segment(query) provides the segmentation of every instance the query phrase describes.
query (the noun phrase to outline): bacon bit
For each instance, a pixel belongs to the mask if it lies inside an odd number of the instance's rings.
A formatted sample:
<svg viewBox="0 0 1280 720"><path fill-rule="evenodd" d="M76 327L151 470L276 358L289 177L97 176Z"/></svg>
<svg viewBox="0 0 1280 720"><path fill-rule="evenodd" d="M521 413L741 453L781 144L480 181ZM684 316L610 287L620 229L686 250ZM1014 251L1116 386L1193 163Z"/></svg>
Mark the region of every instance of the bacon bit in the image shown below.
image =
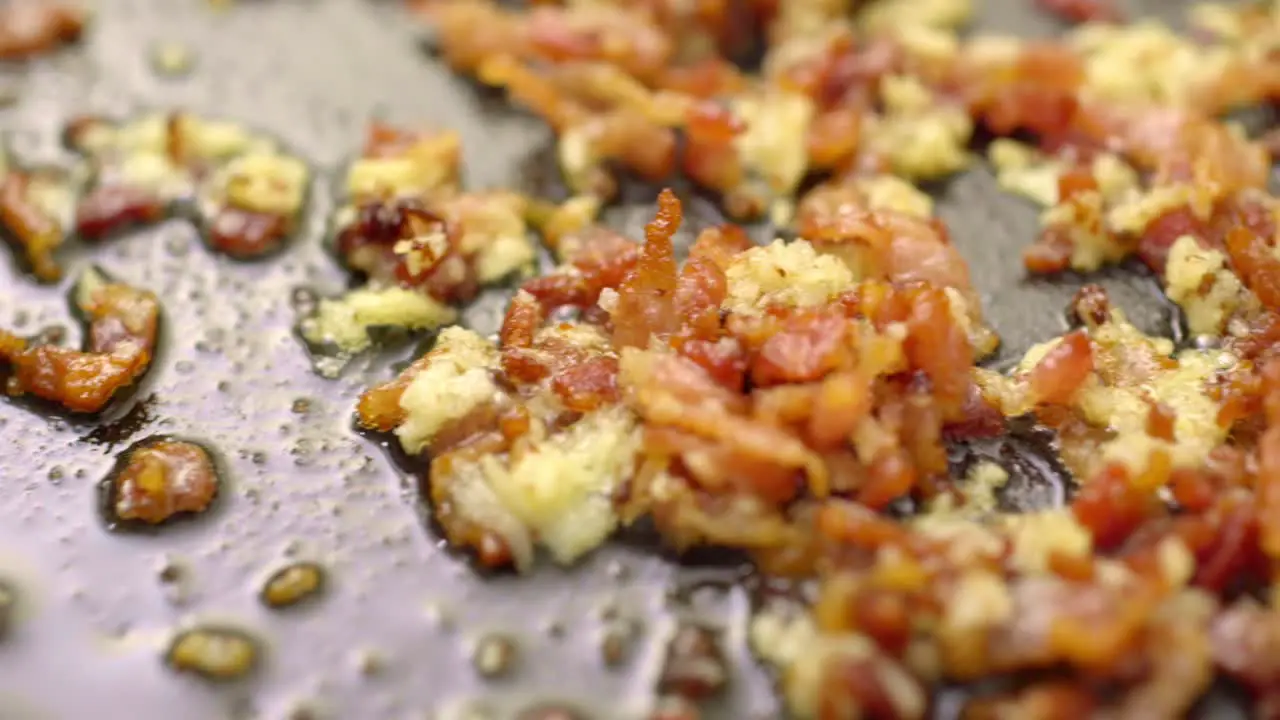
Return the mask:
<svg viewBox="0 0 1280 720"><path fill-rule="evenodd" d="M1207 237L1208 228L1205 222L1197 218L1190 208L1185 206L1170 211L1153 220L1141 234L1137 250L1138 255L1149 268L1158 273L1163 273L1166 265L1169 251L1178 238L1187 235L1199 238Z"/></svg>
<svg viewBox="0 0 1280 720"><path fill-rule="evenodd" d="M813 446L821 450L834 450L848 444L851 435L857 427L871 412L873 399L871 384L866 377L856 371L832 374L825 379L818 388L809 419L806 435Z"/></svg>
<svg viewBox="0 0 1280 720"><path fill-rule="evenodd" d="M1107 322L1111 316L1111 308L1110 301L1105 289L1094 283L1083 285L1075 295L1070 304L1072 318L1076 323L1092 328Z"/></svg>
<svg viewBox="0 0 1280 720"><path fill-rule="evenodd" d="M638 262L619 286L617 306L611 316L614 324L613 340L616 347L646 347L652 337L665 335L675 331L678 322L673 305L677 286L676 263L672 238L681 224L681 204L672 191L666 188L659 196L657 216L645 228L646 242Z"/></svg>
<svg viewBox="0 0 1280 720"><path fill-rule="evenodd" d="M1238 586L1249 576L1248 569L1256 564L1255 560L1259 543L1259 514L1247 505L1226 508L1212 542L1197 554L1197 566L1193 584L1216 593L1221 593L1234 583Z"/></svg>
<svg viewBox="0 0 1280 720"><path fill-rule="evenodd" d="M25 60L51 51L62 45L76 42L81 36L86 20L86 12L68 3L42 0L15 0L4 5L0 10L0 60Z"/></svg>
<svg viewBox="0 0 1280 720"><path fill-rule="evenodd" d="M668 63L673 49L669 38L639 14L615 7L603 6L589 10L561 7L539 6L528 13L523 29L529 51L536 56L554 63L590 60L605 60L618 65L630 75L642 80L657 77Z"/></svg>
<svg viewBox="0 0 1280 720"><path fill-rule="evenodd" d="M727 294L727 279L724 271L711 258L693 257L688 260L680 274L675 292L674 305L676 316L682 320L684 331L698 337L715 337L721 329L720 306Z"/></svg>
<svg viewBox="0 0 1280 720"><path fill-rule="evenodd" d="M837 108L817 116L809 128L806 143L810 166L815 170L837 170L846 166L857 154L861 134L862 114L855 108Z"/></svg>
<svg viewBox="0 0 1280 720"><path fill-rule="evenodd" d="M228 207L217 212L212 218L207 229L209 243L215 249L237 259L255 259L270 253L278 248L280 244L292 231L290 219L284 216L251 211Z"/></svg>
<svg viewBox="0 0 1280 720"><path fill-rule="evenodd" d="M383 432L389 432L400 426L406 420L407 414L400 404L401 397L415 376L427 367L429 361L427 357L418 359L395 379L368 389L359 398L356 413L359 424L365 429Z"/></svg>
<svg viewBox="0 0 1280 720"><path fill-rule="evenodd" d="M97 289L80 309L90 319L85 352L50 346L33 347L9 358L14 370L7 390L13 395L28 393L56 402L73 412L95 413L103 409L117 391L135 381L149 368L155 345L160 306L154 295L119 284L107 284Z"/></svg>
<svg viewBox="0 0 1280 720"><path fill-rule="evenodd" d="M1108 465L1096 476L1087 481L1071 504L1071 509L1078 521L1092 532L1096 546L1103 551L1119 546L1150 514L1152 497L1135 489L1128 472L1122 465Z"/></svg>
<svg viewBox="0 0 1280 720"><path fill-rule="evenodd" d="M999 135L1008 135L1022 129L1039 137L1045 149L1053 149L1055 145L1064 144L1073 122L1077 118L1079 107L1076 95L1085 78L1083 63L1080 57L1065 46L1054 43L1031 43L1026 46L1010 70L978 79L974 86L965 90L972 97L970 102L971 111L984 122L991 131Z"/></svg>
<svg viewBox="0 0 1280 720"><path fill-rule="evenodd" d="M125 521L138 521L152 525L161 524L180 514L196 514L204 512L213 501L220 483L217 471L208 453L201 447L189 442L166 440L152 443L127 451L123 467L110 480L111 495L110 504L114 518Z"/></svg>
<svg viewBox="0 0 1280 720"><path fill-rule="evenodd" d="M355 221L341 230L337 239L337 251L350 264L357 256L357 251L369 246L375 246L389 252L398 241L413 239L434 228L441 229L448 235L452 234L447 221L439 215L427 209L421 201L415 198L394 198L386 200L373 200L360 203L357 207ZM356 269L367 271L373 269L357 263Z"/></svg>
<svg viewBox="0 0 1280 720"><path fill-rule="evenodd" d="M913 464L901 450L891 450L878 456L871 462L866 483L858 491L856 496L858 501L869 508L876 510L883 510L900 497L906 495L916 484L917 476Z"/></svg>
<svg viewBox="0 0 1280 720"><path fill-rule="evenodd" d="M962 406L968 395L970 384L969 368L973 365L973 353L965 332L956 324L951 315L949 298L943 290L930 288L919 291L913 299L911 314L907 321L908 333L904 348L911 365L925 371L931 382L932 394L938 405L949 419Z"/></svg>
<svg viewBox="0 0 1280 720"><path fill-rule="evenodd" d="M1256 294L1263 304L1272 309L1280 309L1280 260L1272 254L1264 238L1255 235L1244 227L1235 227L1226 234L1226 248L1233 264L1245 285Z"/></svg>
<svg viewBox="0 0 1280 720"><path fill-rule="evenodd" d="M746 173L739 154L733 143L734 138L745 129L741 121L726 108L717 102L705 101L690 108L686 121L687 148L679 164L683 172L696 182L709 189L727 193L741 184Z"/></svg>
<svg viewBox="0 0 1280 720"><path fill-rule="evenodd" d="M54 257L54 252L63 241L64 231L55 218L51 217L32 200L29 193L30 177L18 171L10 170L0 181L0 222L24 251L26 260L38 279L48 282L58 280L63 272Z"/></svg>
<svg viewBox="0 0 1280 720"><path fill-rule="evenodd" d="M1065 202L1082 193L1098 192L1098 184L1093 175L1091 168L1087 167L1074 166L1061 173L1058 179L1059 202Z"/></svg>
<svg viewBox="0 0 1280 720"><path fill-rule="evenodd" d="M708 58L693 64L665 68L655 83L656 88L668 90L696 98L705 99L734 95L741 91L745 86L745 80L735 65L718 58Z"/></svg>
<svg viewBox="0 0 1280 720"><path fill-rule="evenodd" d="M1118 23L1123 21L1122 15L1110 0L1036 0L1036 4L1042 9L1072 23L1086 23L1090 22L1105 23Z"/></svg>
<svg viewBox="0 0 1280 720"><path fill-rule="evenodd" d="M509 305L499 334L501 346L505 348L532 348L536 332L541 326L545 318L544 310L536 298L527 292L520 292L514 297Z"/></svg>
<svg viewBox="0 0 1280 720"><path fill-rule="evenodd" d="M820 535L829 541L869 550L876 550L881 547L893 545L906 546L911 539L907 528L891 519L881 516L863 505L846 500L836 499L822 505L815 519L815 526Z"/></svg>
<svg viewBox="0 0 1280 720"><path fill-rule="evenodd" d="M552 381L552 389L561 399L569 410L577 412L589 412L605 405L615 403L619 397L617 382L619 366L618 360L613 357L596 357L579 364L574 365L556 374Z"/></svg>
<svg viewBox="0 0 1280 720"><path fill-rule="evenodd" d="M1007 430L1005 419L1001 412L984 397L979 387L971 383L957 419L948 422L944 429L945 436L951 440L964 440L997 437Z"/></svg>
<svg viewBox="0 0 1280 720"><path fill-rule="evenodd" d="M430 137L430 133L406 129L400 126L389 124L376 119L371 121L367 129L365 144L362 150L362 157L369 158L381 158L402 156L416 144L425 138Z"/></svg>
<svg viewBox="0 0 1280 720"><path fill-rule="evenodd" d="M693 105L689 108L685 122L685 129L691 139L714 144L728 144L747 129L745 123L720 103L713 101L704 101Z"/></svg>
<svg viewBox="0 0 1280 720"><path fill-rule="evenodd" d="M1074 249L1069 233L1060 228L1050 227L1044 230L1034 243L1023 249L1023 263L1028 272L1038 275L1048 275L1064 272L1069 269Z"/></svg>
<svg viewBox="0 0 1280 720"><path fill-rule="evenodd" d="M1038 402L1052 404L1068 404L1079 388L1094 370L1092 347L1087 334L1082 331L1075 331L1064 336L1059 344L1049 351L1029 373L1028 381L1032 391Z"/></svg>
<svg viewBox="0 0 1280 720"><path fill-rule="evenodd" d="M1271 558L1280 559L1280 425L1275 425L1268 428L1258 440L1258 475L1256 491L1257 510L1261 528L1261 544L1264 551Z"/></svg>
<svg viewBox="0 0 1280 720"><path fill-rule="evenodd" d="M851 345L850 321L842 316L829 313L820 313L809 315L797 315L789 319L778 332L770 337L760 349L752 364L751 376L755 385L762 387L787 383L799 383L817 380L835 370L852 366L854 349Z"/></svg>
<svg viewBox="0 0 1280 720"><path fill-rule="evenodd" d="M132 226L149 224L161 220L165 213L165 203L150 192L127 186L107 184L96 187L81 199L77 205L76 222L78 235L88 240L100 240L114 232Z"/></svg>
<svg viewBox="0 0 1280 720"><path fill-rule="evenodd" d="M674 349L683 357L697 364L717 383L728 390L739 392L743 390L747 371L749 367L749 360L744 350L738 342L731 340L712 341L695 339L677 338L674 343Z"/></svg>
<svg viewBox="0 0 1280 720"><path fill-rule="evenodd" d="M1149 409L1146 430L1148 435L1154 438L1171 442L1176 439L1174 434L1176 418L1176 411L1166 404L1149 400Z"/></svg>

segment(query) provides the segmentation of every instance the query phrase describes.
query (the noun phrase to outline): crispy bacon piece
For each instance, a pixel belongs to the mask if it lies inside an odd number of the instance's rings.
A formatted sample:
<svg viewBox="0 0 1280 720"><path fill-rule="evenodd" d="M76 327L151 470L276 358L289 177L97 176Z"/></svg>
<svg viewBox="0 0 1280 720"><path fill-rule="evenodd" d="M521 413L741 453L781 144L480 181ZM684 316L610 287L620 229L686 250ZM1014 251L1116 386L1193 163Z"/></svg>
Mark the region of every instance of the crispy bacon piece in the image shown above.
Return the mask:
<svg viewBox="0 0 1280 720"><path fill-rule="evenodd" d="M1122 19L1120 12L1110 0L1036 0L1036 4L1044 10L1070 22L1077 23L1095 22L1104 23L1119 23Z"/></svg>
<svg viewBox="0 0 1280 720"><path fill-rule="evenodd" d="M1061 404L1068 403L1093 370L1093 352L1087 335L1082 331L1075 331L1063 337L1060 343L1050 350L1032 370L1029 377L1029 383L1032 391L1039 402Z"/></svg>
<svg viewBox="0 0 1280 720"><path fill-rule="evenodd" d="M651 338L667 335L676 329L675 305L677 282L677 269L672 239L681 222L681 203L668 188L659 196L657 217L645 227L646 243L635 268L629 271L619 287L616 307L610 314L614 326L613 341L616 347L647 347Z"/></svg>
<svg viewBox="0 0 1280 720"><path fill-rule="evenodd" d="M12 342L5 358L12 370L7 389L11 395L31 394L59 404L72 412L93 413L101 411L118 391L139 379L149 367L155 348L159 317L159 303L153 294L118 283L95 284L79 292L78 305L89 321L85 350L80 350L44 345L19 349Z"/></svg>
<svg viewBox="0 0 1280 720"><path fill-rule="evenodd" d="M149 190L117 185L103 185L94 188L81 199L77 209L76 226L77 234L88 240L99 240L120 229L132 226L151 224L162 219L166 210L166 204Z"/></svg>
<svg viewBox="0 0 1280 720"><path fill-rule="evenodd" d="M79 40L86 22L86 11L69 3L52 0L15 0L0 7L0 60L26 60Z"/></svg>
<svg viewBox="0 0 1280 720"><path fill-rule="evenodd" d="M285 216L228 207L213 215L206 230L210 246L234 258L248 259L261 257L275 250L293 231L292 219ZM139 218L145 222L155 219L147 210L143 208Z"/></svg>
<svg viewBox="0 0 1280 720"><path fill-rule="evenodd" d="M135 521L153 525L164 523L178 515L202 513L209 507L218 491L220 482L216 467L205 449L191 442L170 440L141 443L125 452L122 465L110 479L110 508L113 519L124 521Z"/></svg>

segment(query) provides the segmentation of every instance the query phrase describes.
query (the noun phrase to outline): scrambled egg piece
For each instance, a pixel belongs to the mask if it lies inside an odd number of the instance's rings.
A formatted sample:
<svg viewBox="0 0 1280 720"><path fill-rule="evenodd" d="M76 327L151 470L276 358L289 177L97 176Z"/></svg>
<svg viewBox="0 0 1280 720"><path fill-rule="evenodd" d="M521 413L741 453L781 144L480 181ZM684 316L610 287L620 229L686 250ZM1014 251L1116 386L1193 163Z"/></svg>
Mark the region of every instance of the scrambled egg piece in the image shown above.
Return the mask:
<svg viewBox="0 0 1280 720"><path fill-rule="evenodd" d="M1058 180L1066 165L1062 161L1046 157L1028 145L1012 140L1002 138L994 141L988 149L988 157L996 172L997 184L1005 191L1023 196L1043 206L1052 206L1058 203Z"/></svg>
<svg viewBox="0 0 1280 720"><path fill-rule="evenodd" d="M1103 198L1099 191L1087 191L1076 194L1044 211L1041 216L1041 227L1065 227L1071 239L1072 251L1070 264L1073 269L1084 272L1094 271L1106 264L1120 261L1128 252L1128 248L1117 239L1107 226Z"/></svg>
<svg viewBox="0 0 1280 720"><path fill-rule="evenodd" d="M766 246L753 248L735 256L726 273L728 285L727 296L722 306L732 312L747 315L759 314L764 304L779 304L800 307L822 304L838 294L851 288L857 279L846 264L836 257L817 253L810 243L800 240L789 243L779 239Z"/></svg>
<svg viewBox="0 0 1280 720"><path fill-rule="evenodd" d="M1072 34L1071 42L1085 57L1086 91L1100 99L1116 102L1181 106L1193 103L1202 86L1219 78L1233 57L1226 48L1199 45L1177 34L1162 23L1148 20L1126 25L1086 24Z"/></svg>
<svg viewBox="0 0 1280 720"><path fill-rule="evenodd" d="M882 116L867 118L864 129L867 146L872 152L887 158L895 174L910 180L928 180L941 178L968 167L970 160L966 147L973 130L972 120L960 107L938 106L926 109L901 112L890 112Z"/></svg>
<svg viewBox="0 0 1280 720"><path fill-rule="evenodd" d="M1193 236L1182 236L1170 247L1165 276L1168 297L1183 309L1190 331L1197 335L1220 335L1231 317L1239 306L1246 291L1238 277L1229 269L1225 255L1221 251L1202 248Z"/></svg>
<svg viewBox="0 0 1280 720"><path fill-rule="evenodd" d="M1047 156L1030 146L1010 139L1001 138L994 141L988 149L988 158L994 167L998 184L1005 191L1023 196L1042 206L1051 207L1059 203L1059 179L1068 166L1063 160ZM1138 173L1127 163L1112 153L1101 153L1093 160L1090 170L1105 203L1109 206L1126 200L1137 192L1139 185Z"/></svg>
<svg viewBox="0 0 1280 720"><path fill-rule="evenodd" d="M332 343L345 353L354 354L367 349L372 343L368 331L375 327L399 327L411 330L436 328L456 320L456 311L424 294L397 287L377 288L363 288L351 291L335 299L322 299L316 315L303 321L301 328L304 338L315 344Z"/></svg>
<svg viewBox="0 0 1280 720"><path fill-rule="evenodd" d="M1043 573L1049 571L1049 561L1052 555L1057 554L1069 557L1087 557L1092 551L1092 536L1075 518L1070 511L1060 509L1031 513L1006 515L1002 517L1003 524L1013 542L1013 563L1021 571L1031 573Z"/></svg>
<svg viewBox="0 0 1280 720"><path fill-rule="evenodd" d="M787 196L793 193L804 177L808 164L807 134L815 112L813 102L803 94L778 91L764 95L739 97L733 101L733 113L745 122L746 130L734 140L738 154L747 170L754 175L764 179L773 195Z"/></svg>
<svg viewBox="0 0 1280 720"><path fill-rule="evenodd" d="M1218 403L1207 394L1206 381L1217 372L1229 369L1237 362L1233 355L1222 351L1185 350L1178 354L1172 367L1153 369L1149 378L1140 385L1104 385L1096 374L1086 381L1077 396L1076 403L1086 421L1096 427L1109 429L1115 436L1102 445L1102 461L1123 463L1137 474L1145 469L1151 450L1165 448L1175 467L1198 467L1206 454L1225 439L1226 431L1217 424ZM1122 354L1149 353L1151 357L1172 357L1174 348L1171 340L1146 336L1126 321L1120 311L1113 311L1112 320L1095 328L1091 334L1097 362L1106 362L1113 356L1124 362ZM1150 410L1147 399L1167 405L1176 413L1174 429L1175 443L1150 437L1146 430Z"/></svg>

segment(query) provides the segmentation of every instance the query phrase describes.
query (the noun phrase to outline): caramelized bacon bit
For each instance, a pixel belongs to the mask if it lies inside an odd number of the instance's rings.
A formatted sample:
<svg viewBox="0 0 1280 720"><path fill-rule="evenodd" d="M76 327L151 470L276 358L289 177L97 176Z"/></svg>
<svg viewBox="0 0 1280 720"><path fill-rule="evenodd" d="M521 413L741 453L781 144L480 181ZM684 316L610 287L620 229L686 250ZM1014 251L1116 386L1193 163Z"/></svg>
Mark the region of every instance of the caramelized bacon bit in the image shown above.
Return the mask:
<svg viewBox="0 0 1280 720"><path fill-rule="evenodd" d="M1176 411L1163 402L1150 402L1147 424L1147 434L1152 437L1170 442L1175 440L1174 433L1176 418Z"/></svg>
<svg viewBox="0 0 1280 720"><path fill-rule="evenodd" d="M126 522L135 521L153 525L164 523L178 515L203 513L211 504L219 488L218 473L208 453L198 445L186 441L162 440L148 441L125 452L122 465L109 480L109 502L113 519Z"/></svg>
<svg viewBox="0 0 1280 720"><path fill-rule="evenodd" d="M1028 379L1033 393L1040 403L1067 404L1093 370L1093 354L1088 335L1082 331L1075 331L1063 337L1060 343L1051 349L1032 370Z"/></svg>
<svg viewBox="0 0 1280 720"><path fill-rule="evenodd" d="M1113 5L1112 0L1036 0L1037 5L1043 9L1065 20L1075 23L1097 22L1102 23L1119 23L1122 18L1117 8Z"/></svg>
<svg viewBox="0 0 1280 720"><path fill-rule="evenodd" d="M655 219L645 227L646 243L635 268L628 272L618 289L617 305L611 313L614 329L613 343L618 347L647 347L652 337L666 335L675 330L677 321L674 304L677 284L675 259L672 238L681 224L681 203L669 189L663 191L658 200L659 207Z"/></svg>
<svg viewBox="0 0 1280 720"><path fill-rule="evenodd" d="M234 258L245 259L257 258L272 253L293 231L290 219L284 216L228 207L212 217L207 230L210 246ZM154 217L142 216L144 221Z"/></svg>
<svg viewBox="0 0 1280 720"><path fill-rule="evenodd" d="M149 367L155 347L160 305L153 294L121 284L104 282L91 270L81 282L77 304L89 320L85 351L45 345L30 347L7 356L13 372L8 381L8 391L12 396L28 393L60 404L71 412L94 413L101 411L118 391L136 381Z"/></svg>
<svg viewBox="0 0 1280 720"><path fill-rule="evenodd" d="M15 0L0 7L0 60L25 60L48 52L64 45L76 42L81 36L86 20L85 11L68 3L54 0Z"/></svg>
<svg viewBox="0 0 1280 720"><path fill-rule="evenodd" d="M1280 309L1280 258L1275 257L1267 243L1267 237L1255 235L1246 227L1235 227L1226 234L1226 248L1234 266L1244 282L1268 308Z"/></svg>
<svg viewBox="0 0 1280 720"><path fill-rule="evenodd" d="M1096 284L1091 283L1081 287L1072 300L1070 306L1073 321L1077 324L1092 328L1107 322L1111 316L1111 310L1110 301L1106 292L1102 287Z"/></svg>
<svg viewBox="0 0 1280 720"><path fill-rule="evenodd" d="M1135 488L1127 470L1121 466L1109 465L1097 476L1088 480L1072 503L1071 508L1078 521L1090 530L1095 542L1100 549L1113 548L1125 540L1148 516L1152 507L1151 497Z"/></svg>
<svg viewBox="0 0 1280 720"><path fill-rule="evenodd" d="M617 402L619 397L617 384L618 360L612 357L596 357L579 364L574 365L555 375L552 384L552 389L561 399L569 410L576 412L587 412Z"/></svg>
<svg viewBox="0 0 1280 720"><path fill-rule="evenodd" d="M830 314L791 317L778 332L770 337L760 349L752 367L751 377L755 385L762 387L785 383L800 383L820 380L829 372L852 365L853 351L850 342L850 322L842 316Z"/></svg>
<svg viewBox="0 0 1280 720"><path fill-rule="evenodd" d="M162 220L167 205L150 191L121 185L100 185L81 198L76 212L76 228L78 235L88 240L99 240L120 229L138 225L147 225Z"/></svg>

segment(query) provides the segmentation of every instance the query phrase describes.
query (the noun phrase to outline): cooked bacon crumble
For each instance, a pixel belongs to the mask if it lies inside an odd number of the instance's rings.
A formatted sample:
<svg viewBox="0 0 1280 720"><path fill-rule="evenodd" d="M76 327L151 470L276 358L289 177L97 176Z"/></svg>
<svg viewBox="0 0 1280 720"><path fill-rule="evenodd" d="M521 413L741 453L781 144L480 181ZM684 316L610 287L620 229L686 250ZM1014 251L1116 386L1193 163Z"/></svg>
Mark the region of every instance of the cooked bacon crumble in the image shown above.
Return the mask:
<svg viewBox="0 0 1280 720"><path fill-rule="evenodd" d="M97 413L104 409L116 394L139 380L148 370L155 353L160 314L159 301L152 293L110 280L91 267L83 273L77 284L73 299L75 307L86 320L84 348L79 350L48 344L34 344L0 329L0 362L8 369L6 391L15 396L28 394L57 404L74 413Z"/></svg>

